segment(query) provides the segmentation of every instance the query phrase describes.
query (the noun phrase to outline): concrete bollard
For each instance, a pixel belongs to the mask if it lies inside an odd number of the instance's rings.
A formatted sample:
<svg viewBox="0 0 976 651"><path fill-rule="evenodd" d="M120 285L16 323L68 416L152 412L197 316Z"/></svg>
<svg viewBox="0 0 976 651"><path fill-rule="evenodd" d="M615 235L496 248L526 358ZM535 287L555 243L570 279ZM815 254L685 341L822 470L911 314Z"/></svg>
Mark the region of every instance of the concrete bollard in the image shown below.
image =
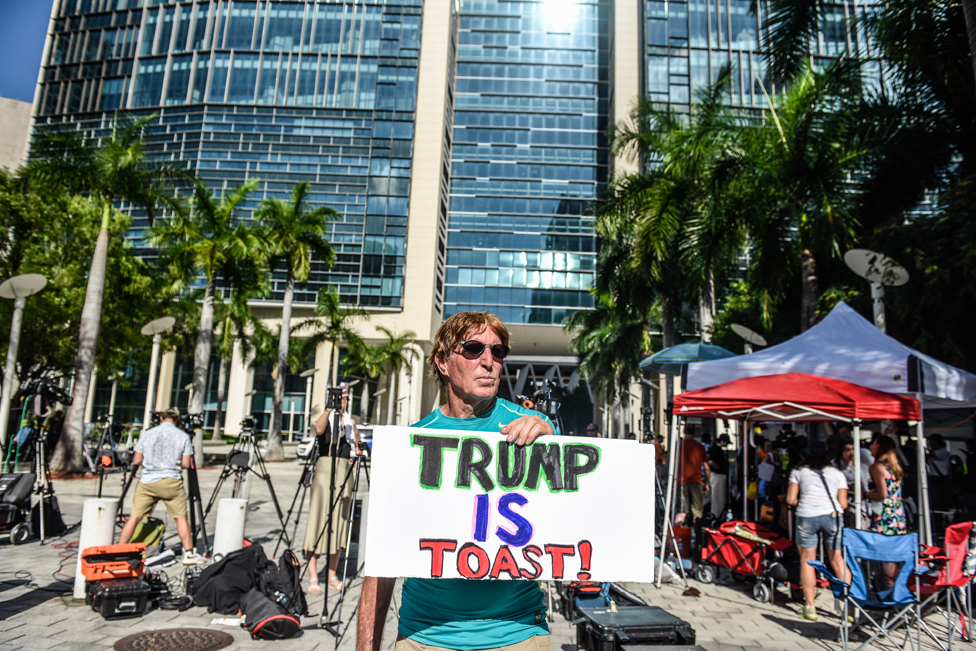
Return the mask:
<svg viewBox="0 0 976 651"><path fill-rule="evenodd" d="M77 599L85 599L86 581L81 571L82 559L82 552L89 547L110 545L114 543L115 524L118 498L92 498L85 500L84 504L78 549L73 597Z"/></svg>
<svg viewBox="0 0 976 651"><path fill-rule="evenodd" d="M219 500L217 518L214 537L213 554L215 558L224 556L243 547L243 543L247 506L247 499L224 498Z"/></svg>

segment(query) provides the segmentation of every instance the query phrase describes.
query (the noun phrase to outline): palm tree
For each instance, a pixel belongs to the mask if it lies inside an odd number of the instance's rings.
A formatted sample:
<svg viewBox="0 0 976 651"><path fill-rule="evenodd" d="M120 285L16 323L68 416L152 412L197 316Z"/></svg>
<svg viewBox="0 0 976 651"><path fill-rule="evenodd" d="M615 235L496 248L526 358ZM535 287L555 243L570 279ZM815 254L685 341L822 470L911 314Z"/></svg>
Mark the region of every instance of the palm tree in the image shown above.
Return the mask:
<svg viewBox="0 0 976 651"><path fill-rule="evenodd" d="M305 283L310 276L313 255L330 268L335 262L335 252L326 238L326 226L329 221L341 219L341 215L330 206L309 207L310 185L306 181L294 186L290 203L276 198L265 199L259 206L256 216L263 227L263 233L273 260L285 266L286 278L278 354L278 370L274 386L272 422L268 437L268 459L281 460L284 456L281 435L285 379L288 372L288 354L291 327L290 323L295 283Z"/></svg>
<svg viewBox="0 0 976 651"><path fill-rule="evenodd" d="M202 274L205 284L198 332L194 353L193 380L193 396L188 408L189 413L202 415L206 391L206 383L210 363L214 323L214 308L218 279L222 277L229 282L253 287L259 285L265 261L265 246L255 227L249 223L236 221L235 212L258 184L258 179L253 179L216 201L211 190L200 182L196 184L190 209L178 212L171 220L159 223L150 230L148 244L162 249L162 261L178 285L184 285ZM198 465L202 465L202 430L196 430L194 444Z"/></svg>
<svg viewBox="0 0 976 651"><path fill-rule="evenodd" d="M309 357L324 342L330 343L332 348L330 359L330 375L332 387L337 386L339 365L338 344L343 341L347 342L359 338L349 326L354 320L368 316L366 311L357 307L343 307L338 292L332 287L325 287L319 291L315 312L316 316L306 320L300 325L300 330L312 333L304 341Z"/></svg>
<svg viewBox="0 0 976 651"><path fill-rule="evenodd" d="M629 314L647 315L656 298L660 300L665 347L675 344L674 325L682 299L711 296L717 274L721 276L734 258L743 240L743 229L730 223L718 187L724 183L723 171L732 148L735 119L723 105L731 85L731 67L722 67L716 83L697 92L692 116L685 117L668 108L659 109L646 97L639 98L627 123L616 125L610 136L615 155L636 157L648 169L616 179L599 210L597 230L606 246L601 249L601 289L610 292L610 305Z"/></svg>
<svg viewBox="0 0 976 651"><path fill-rule="evenodd" d="M349 341L349 351L345 359L347 375L359 376L363 383L360 406L361 423L365 425L369 415L369 380L382 374L386 357L382 346L368 343L357 337Z"/></svg>
<svg viewBox="0 0 976 651"><path fill-rule="evenodd" d="M843 60L818 73L808 64L777 103L767 96L768 116L761 128L744 131L740 141L742 157L732 169L733 186L743 199L738 209L749 233L752 286L761 291L765 325L770 326L771 309L784 295L789 277L783 270L793 268L802 276L800 332L815 325L820 289L816 260L838 256L856 242L856 174L866 162L869 152L857 138L856 110L861 96L857 64Z"/></svg>
<svg viewBox="0 0 976 651"><path fill-rule="evenodd" d="M212 440L220 440L224 414L223 407L226 396L226 389L230 380L230 363L234 357L235 347L239 346L241 356L246 366L252 364L261 341L270 339L270 334L262 322L253 316L247 303L248 298L247 293L241 292L229 302L219 304L216 311L216 320L219 324L216 343L217 354L220 361L217 392L217 405Z"/></svg>
<svg viewBox="0 0 976 651"><path fill-rule="evenodd" d="M84 413L94 365L105 294L107 261L111 226L114 216L119 214L115 207L119 201L146 209L151 223L159 206L174 206L170 183L185 177L185 173L172 165L148 159L144 152L143 130L156 119L153 115L137 120L117 121L113 126L111 135L104 138L86 138L79 131L47 133L38 138L34 152L37 158L27 167L27 174L54 183L64 185L72 192L89 195L102 211L101 224L94 251L79 331L79 340L72 386L72 402L67 411L63 430L50 465L53 470L79 472L85 468L82 447Z"/></svg>
<svg viewBox="0 0 976 651"><path fill-rule="evenodd" d="M398 391L398 381L400 370L406 366L409 370L411 364L418 354L413 347L413 342L416 338L416 333L408 330L398 334L383 326L377 324L375 328L383 333L387 339L381 346L384 363L389 368L387 386L388 398L387 425L393 425L396 403L396 395Z"/></svg>

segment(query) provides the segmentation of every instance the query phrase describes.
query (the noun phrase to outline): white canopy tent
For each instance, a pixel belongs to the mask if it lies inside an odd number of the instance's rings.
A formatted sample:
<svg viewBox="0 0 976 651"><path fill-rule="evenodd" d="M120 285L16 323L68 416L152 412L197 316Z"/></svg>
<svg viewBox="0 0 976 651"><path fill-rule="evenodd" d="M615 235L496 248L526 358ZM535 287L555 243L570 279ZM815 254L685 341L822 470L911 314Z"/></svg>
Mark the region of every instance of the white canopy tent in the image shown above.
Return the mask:
<svg viewBox="0 0 976 651"><path fill-rule="evenodd" d="M688 391L707 388L743 378L790 373L799 373L843 380L879 391L908 395L916 398L924 409L976 407L976 376L919 352L883 333L846 304L841 301L822 322L794 338L756 353L724 359L688 364L682 371L682 389ZM923 525L920 529L924 543L931 543L932 539L924 447L921 443L923 428L921 421L916 426L920 442L917 448L919 506ZM859 441L855 438L855 456L859 458ZM856 502L860 500L860 483L856 484Z"/></svg>
<svg viewBox="0 0 976 651"><path fill-rule="evenodd" d="M682 379L683 389L691 391L718 385L741 378L786 373L798 373L838 379L880 391L916 396L925 408L945 408L976 407L976 376L919 352L883 333L845 303L840 302L823 321L805 332L783 343L752 354L705 362L689 363Z"/></svg>

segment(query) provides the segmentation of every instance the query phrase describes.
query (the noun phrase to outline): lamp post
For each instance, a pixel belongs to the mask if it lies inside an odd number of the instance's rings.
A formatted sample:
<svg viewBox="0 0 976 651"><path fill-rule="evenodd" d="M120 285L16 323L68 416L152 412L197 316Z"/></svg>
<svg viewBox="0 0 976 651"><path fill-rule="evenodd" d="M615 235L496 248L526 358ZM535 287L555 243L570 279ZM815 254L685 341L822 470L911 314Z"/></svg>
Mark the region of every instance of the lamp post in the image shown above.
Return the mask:
<svg viewBox="0 0 976 651"><path fill-rule="evenodd" d="M143 418L143 432L151 425L151 419L156 391L156 377L158 372L161 336L175 324L175 318L168 316L148 322L140 331L142 335L153 337L149 378Z"/></svg>
<svg viewBox="0 0 976 651"><path fill-rule="evenodd" d="M12 317L10 335L0 400L0 443L6 446L10 407L22 321L22 316L27 297L41 291L47 284L46 278L39 274L26 274L9 278L0 285L0 297L14 300L14 311Z"/></svg>
<svg viewBox="0 0 976 651"><path fill-rule="evenodd" d="M852 249L845 253L844 258L845 264L858 275L870 282L875 326L882 332L886 333L886 320L884 304L884 286L900 286L906 284L909 279L909 274L903 267L893 260L879 253L865 249Z"/></svg>
<svg viewBox="0 0 976 651"><path fill-rule="evenodd" d="M317 370L318 369L313 368L302 372L299 376L306 379L306 385L304 409L303 429L307 432L309 432L310 405L312 390L313 377Z"/></svg>

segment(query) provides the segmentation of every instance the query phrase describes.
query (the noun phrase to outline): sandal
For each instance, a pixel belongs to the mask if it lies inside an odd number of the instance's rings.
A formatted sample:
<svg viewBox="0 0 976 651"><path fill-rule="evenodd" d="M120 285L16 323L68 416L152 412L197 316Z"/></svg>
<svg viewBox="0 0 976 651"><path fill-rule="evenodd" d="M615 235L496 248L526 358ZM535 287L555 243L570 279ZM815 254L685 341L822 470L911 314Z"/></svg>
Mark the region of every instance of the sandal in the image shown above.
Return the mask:
<svg viewBox="0 0 976 651"><path fill-rule="evenodd" d="M318 579L314 578L310 579L308 591L311 594L321 594L323 591L319 584Z"/></svg>
<svg viewBox="0 0 976 651"><path fill-rule="evenodd" d="M338 592L342 592L343 588L342 584L337 577L333 577L328 581L328 585Z"/></svg>

